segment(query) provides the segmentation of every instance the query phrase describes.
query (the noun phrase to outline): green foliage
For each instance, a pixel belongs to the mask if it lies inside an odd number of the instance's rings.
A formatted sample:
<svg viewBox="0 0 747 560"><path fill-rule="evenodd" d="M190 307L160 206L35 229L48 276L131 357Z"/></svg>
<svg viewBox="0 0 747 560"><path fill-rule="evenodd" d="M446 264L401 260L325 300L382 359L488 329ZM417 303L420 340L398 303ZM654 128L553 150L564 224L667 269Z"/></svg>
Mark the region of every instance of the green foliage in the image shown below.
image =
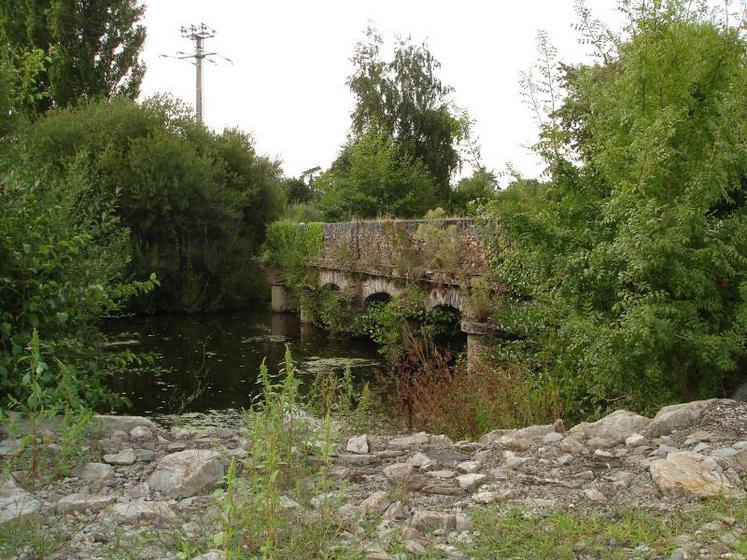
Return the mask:
<svg viewBox="0 0 747 560"><path fill-rule="evenodd" d="M619 44L602 65L567 68L565 73L566 99L543 129L538 151L548 162L549 182L516 182L490 206L496 233L490 237L491 253L501 258L494 268L497 281L505 287L501 318L506 328L522 339L503 347L507 360L525 364L528 376L539 370L557 379L569 410L574 418L600 415L610 408L628 407L649 413L675 400L724 394L744 369L747 318L745 180L747 176L747 75L745 42L734 29L706 18L702 11L688 9L689 4L672 0L633 8L628 40Z"/></svg>
<svg viewBox="0 0 747 560"><path fill-rule="evenodd" d="M115 312L130 298L151 290L157 283L154 276L144 282L122 282L123 274L127 264L127 234L115 216L114 197L92 192L86 184L72 174L63 181L45 183L29 179L38 169L26 169L18 163L6 163L0 183L0 232L0 302L0 393L20 403L28 403L33 394L34 406L76 408L82 403L101 404L110 400L101 378L112 367L124 365L138 358L130 353L103 353L103 338L95 325L102 316ZM34 379L28 378L28 360L35 361ZM32 335L36 331L39 336L32 345Z"/></svg>
<svg viewBox="0 0 747 560"><path fill-rule="evenodd" d="M442 82L438 76L440 65L425 44L415 46L407 39L399 39L394 46L393 59L388 61L382 58L383 40L376 30L368 27L365 41L357 43L352 60L355 69L347 82L355 98L355 107L352 114L352 131L356 140L372 132L383 133L388 139L393 140L411 161L421 161L435 183L435 196L439 202L448 199L450 177L461 163L456 145L464 136L465 129L449 99L453 89Z"/></svg>
<svg viewBox="0 0 747 560"><path fill-rule="evenodd" d="M1 0L0 5L0 37L14 54L13 60L15 72L24 73L32 69L35 77L33 89L28 89L28 94L17 98L16 110L41 113L53 107L64 107L86 103L97 98L110 98L122 95L135 99L146 68L138 59L145 37L145 28L139 24L146 8L136 0ZM46 57L46 64L39 66L37 52ZM34 59L30 65L29 55Z"/></svg>
<svg viewBox="0 0 747 560"><path fill-rule="evenodd" d="M278 183L279 164L257 155L250 136L232 128L216 134L196 124L187 107L168 98L159 97L148 100L141 105L129 100L101 101L81 108L55 111L37 122L23 139L30 159L54 179L83 175L100 196L117 196L116 213L131 233L131 275L138 277L155 272L161 281L161 287L137 302L136 309L151 311L194 311L241 307L261 293L259 275L252 257L263 240L265 226L279 215L284 203L283 193Z"/></svg>
<svg viewBox="0 0 747 560"><path fill-rule="evenodd" d="M268 225L264 246L264 260L268 264L279 269L287 286L296 297L310 284L310 266L313 260L322 252L324 245L323 227L321 223L301 223L275 222Z"/></svg>
<svg viewBox="0 0 747 560"><path fill-rule="evenodd" d="M478 537L470 548L470 556L479 559L492 559L498 557L507 557L525 560L575 560L581 554L587 558L624 559L630 558L630 551L645 544L647 557L669 557L681 544L678 538L684 534L695 535L696 544L706 549L726 533L733 534L733 529L727 528L702 530L720 519L735 518L738 523L747 522L747 508L738 501L729 502L714 500L686 511L680 509L649 511L638 508L625 509L612 515L555 511L545 516L528 516L518 510L500 511L496 508L480 508L472 512ZM746 542L744 538L738 538L727 546L735 552L742 552ZM722 528L721 523L714 524Z"/></svg>
<svg viewBox="0 0 747 560"><path fill-rule="evenodd" d="M438 196L436 182L421 159L408 153L400 144L381 131L373 130L360 136L344 150L344 161L321 175L316 184L323 194L319 205L327 221L344 221L353 218L373 218L384 214L403 218L421 216L435 204Z"/></svg>
<svg viewBox="0 0 747 560"><path fill-rule="evenodd" d="M494 174L479 168L471 177L466 177L460 180L454 189L451 191L449 199L449 207L451 215L467 214L476 203L486 203L494 198L498 190L498 185L497 180Z"/></svg>
<svg viewBox="0 0 747 560"><path fill-rule="evenodd" d="M357 554L338 545L346 521L337 514L339 503L327 494L332 490L333 480L329 473L334 442L329 409L323 420L317 420L303 411L310 405L299 396L300 381L287 349L284 366L277 376L271 375L263 363L258 380L262 392L253 408L245 413L253 445L240 470L235 461L229 467L226 491L220 494L222 531L214 536L214 544L223 548L227 559L274 558L304 559L323 555L327 558L356 558ZM291 498L306 506L313 497L324 497L314 516L299 515L293 508L283 507L283 499ZM311 399L320 396L312 392Z"/></svg>

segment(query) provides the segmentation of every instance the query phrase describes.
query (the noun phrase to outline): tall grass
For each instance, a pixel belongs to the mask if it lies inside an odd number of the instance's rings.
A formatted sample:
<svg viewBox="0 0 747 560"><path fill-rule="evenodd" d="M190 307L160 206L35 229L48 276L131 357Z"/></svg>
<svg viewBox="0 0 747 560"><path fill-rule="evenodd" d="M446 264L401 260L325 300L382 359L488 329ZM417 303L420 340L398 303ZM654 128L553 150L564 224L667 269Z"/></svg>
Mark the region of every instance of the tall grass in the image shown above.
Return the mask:
<svg viewBox="0 0 747 560"><path fill-rule="evenodd" d="M306 414L309 400L302 400L299 392L300 382L293 364L290 350L286 349L284 367L278 375L271 375L263 362L258 378L263 391L245 415L252 443L247 457L240 462L234 460L229 467L226 487L221 499L221 514L222 532L215 536L215 544L221 546L228 560L245 560L259 558L306 559L311 558L357 558L355 552L338 550L339 538L347 520L339 518L336 500L328 495L335 483L330 473L335 442L332 426L332 405L326 408L327 412L321 421ZM309 507L313 499L315 507Z"/></svg>

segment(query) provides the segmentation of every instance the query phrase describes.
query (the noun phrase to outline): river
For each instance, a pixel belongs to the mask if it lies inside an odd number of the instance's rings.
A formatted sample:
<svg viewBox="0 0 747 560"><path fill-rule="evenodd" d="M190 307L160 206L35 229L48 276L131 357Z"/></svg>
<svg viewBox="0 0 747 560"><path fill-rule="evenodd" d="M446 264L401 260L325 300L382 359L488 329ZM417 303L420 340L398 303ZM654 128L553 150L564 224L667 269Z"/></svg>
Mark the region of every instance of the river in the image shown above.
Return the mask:
<svg viewBox="0 0 747 560"><path fill-rule="evenodd" d="M296 315L274 314L264 306L239 312L184 315L140 316L109 321L102 328L119 346L136 352L150 352L155 354L157 368L146 367L136 372L126 371L110 379L111 388L128 399L133 404L125 411L132 414L167 414L181 412L199 412L247 407L257 393L256 379L261 362L265 360L271 372L277 371L284 357L286 345L291 349L294 362L303 379L310 380L319 369L343 372L346 364L350 364L356 379L370 378L384 369L375 345L371 341L335 337L313 326L301 325Z"/></svg>

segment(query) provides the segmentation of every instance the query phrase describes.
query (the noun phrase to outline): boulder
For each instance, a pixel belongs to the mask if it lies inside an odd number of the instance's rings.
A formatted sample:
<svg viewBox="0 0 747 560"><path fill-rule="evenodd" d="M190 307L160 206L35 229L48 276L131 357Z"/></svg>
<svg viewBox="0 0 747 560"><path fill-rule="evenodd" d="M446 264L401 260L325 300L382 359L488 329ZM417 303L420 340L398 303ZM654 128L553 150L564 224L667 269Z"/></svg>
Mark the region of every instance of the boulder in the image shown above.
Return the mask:
<svg viewBox="0 0 747 560"><path fill-rule="evenodd" d="M418 447L427 444L429 441L429 435L424 432L418 433L406 436L402 436L394 438L389 441L389 446L395 448L407 448Z"/></svg>
<svg viewBox="0 0 747 560"><path fill-rule="evenodd" d="M220 485L224 475L224 466L219 460L219 455L216 451L202 450L188 450L163 456L158 462L155 470L148 479L148 483L151 488L173 498L182 498L196 495L206 490L210 490Z"/></svg>
<svg viewBox="0 0 747 560"><path fill-rule="evenodd" d="M414 513L411 523L413 527L421 531L440 529L446 531L453 531L456 527L456 519L455 515L436 511L420 510Z"/></svg>
<svg viewBox="0 0 747 560"><path fill-rule="evenodd" d="M139 440L150 440L154 438L154 434L152 430L145 426L139 425L130 430L129 434L132 439Z"/></svg>
<svg viewBox="0 0 747 560"><path fill-rule="evenodd" d="M523 451L531 445L540 442L548 434L555 431L554 425L550 424L546 425L536 425L514 430L497 430L484 435L480 438L479 443L486 447L499 445L519 451Z"/></svg>
<svg viewBox="0 0 747 560"><path fill-rule="evenodd" d="M105 454L103 457L104 462L111 465L126 466L131 465L137 461L137 457L133 449L128 449L119 453L113 454Z"/></svg>
<svg viewBox="0 0 747 560"><path fill-rule="evenodd" d="M364 433L363 435L349 438L346 445L346 451L350 453L359 454L369 454L370 448L368 437Z"/></svg>
<svg viewBox="0 0 747 560"><path fill-rule="evenodd" d="M653 480L662 491L667 494L682 494L697 497L711 497L715 496L736 497L744 495L744 491L728 478L715 459L696 453L687 451L670 452L667 458L653 462L650 466L650 473Z"/></svg>
<svg viewBox="0 0 747 560"><path fill-rule="evenodd" d="M388 466L383 469L383 473L386 478L394 482L401 482L408 478L412 473L414 468L412 465L405 463L395 463Z"/></svg>
<svg viewBox="0 0 747 560"><path fill-rule="evenodd" d="M391 504L388 492L382 491L377 491L372 494L361 503L361 508L364 513L374 512L379 514L383 514Z"/></svg>
<svg viewBox="0 0 747 560"><path fill-rule="evenodd" d="M113 468L109 464L101 463L87 463L77 469L77 476L83 481L89 483L102 483L113 479L115 474Z"/></svg>
<svg viewBox="0 0 747 560"><path fill-rule="evenodd" d="M153 521L159 519L171 519L176 516L169 502L136 500L128 503L118 503L113 505L111 510L115 517L121 521L126 522Z"/></svg>
<svg viewBox="0 0 747 560"><path fill-rule="evenodd" d="M56 509L59 513L75 513L88 511L93 512L98 512L116 501L118 497L111 495L97 495L85 493L73 493L62 498L57 502Z"/></svg>
<svg viewBox="0 0 747 560"><path fill-rule="evenodd" d="M685 403L672 405L663 407L655 416L643 434L653 438L667 435L674 431L683 429L691 425L699 419L706 407L707 407L718 399L711 399L707 400L695 401Z"/></svg>
<svg viewBox="0 0 747 560"><path fill-rule="evenodd" d="M6 480L0 483L0 524L27 518L39 512L42 504L30 494L17 485L13 480Z"/></svg>
<svg viewBox="0 0 747 560"><path fill-rule="evenodd" d="M458 486L464 490L468 491L472 491L484 484L487 478L486 474L472 473L470 474L464 474L457 477L456 478Z"/></svg>
<svg viewBox="0 0 747 560"><path fill-rule="evenodd" d="M100 415L94 415L93 421L100 424L105 432L112 433L110 432L120 431L128 433L134 428L140 426L147 428L153 432L157 431L157 427L152 421L147 418L139 416Z"/></svg>
<svg viewBox="0 0 747 560"><path fill-rule="evenodd" d="M616 440L624 440L633 433L637 433L644 429L652 420L648 418L626 410L619 410L595 422L583 422L573 427L568 431L568 435L580 441L596 438L608 438Z"/></svg>

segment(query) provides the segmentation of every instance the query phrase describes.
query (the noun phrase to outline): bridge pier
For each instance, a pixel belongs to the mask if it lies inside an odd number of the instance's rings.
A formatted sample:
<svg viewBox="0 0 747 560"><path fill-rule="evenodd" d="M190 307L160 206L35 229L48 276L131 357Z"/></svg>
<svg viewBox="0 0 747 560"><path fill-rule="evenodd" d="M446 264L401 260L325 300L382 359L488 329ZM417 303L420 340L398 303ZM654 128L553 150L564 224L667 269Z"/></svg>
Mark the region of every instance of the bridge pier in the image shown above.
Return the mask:
<svg viewBox="0 0 747 560"><path fill-rule="evenodd" d="M467 368L470 373L491 368L495 341L496 329L494 325L463 319L460 324L460 328L467 336Z"/></svg>
<svg viewBox="0 0 747 560"><path fill-rule="evenodd" d="M271 286L271 308L273 312L282 313L290 312L292 310L289 304L289 295L287 286L283 283L279 282L274 282Z"/></svg>

